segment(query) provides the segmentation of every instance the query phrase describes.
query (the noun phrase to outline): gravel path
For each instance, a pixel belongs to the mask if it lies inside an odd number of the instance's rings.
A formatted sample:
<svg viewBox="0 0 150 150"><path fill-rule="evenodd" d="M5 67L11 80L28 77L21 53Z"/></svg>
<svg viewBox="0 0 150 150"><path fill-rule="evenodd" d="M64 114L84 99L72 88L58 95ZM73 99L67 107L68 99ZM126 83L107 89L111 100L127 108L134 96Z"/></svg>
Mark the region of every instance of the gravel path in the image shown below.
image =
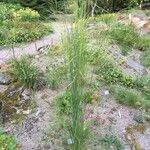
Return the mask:
<svg viewBox="0 0 150 150"><path fill-rule="evenodd" d="M43 37L43 38L33 42L22 45L18 47L16 47L14 48L15 56L17 57L28 54L31 55L35 55L37 54L37 50L42 47L49 46L59 41L60 41L61 36L62 32L65 32L67 26L68 27L69 27L69 23L65 20L67 20L67 17L63 19L62 18L55 22L53 22L51 23L54 30L55 31L51 34L47 36ZM11 48L8 48L0 47L0 65L4 63L10 59L13 58L13 52Z"/></svg>

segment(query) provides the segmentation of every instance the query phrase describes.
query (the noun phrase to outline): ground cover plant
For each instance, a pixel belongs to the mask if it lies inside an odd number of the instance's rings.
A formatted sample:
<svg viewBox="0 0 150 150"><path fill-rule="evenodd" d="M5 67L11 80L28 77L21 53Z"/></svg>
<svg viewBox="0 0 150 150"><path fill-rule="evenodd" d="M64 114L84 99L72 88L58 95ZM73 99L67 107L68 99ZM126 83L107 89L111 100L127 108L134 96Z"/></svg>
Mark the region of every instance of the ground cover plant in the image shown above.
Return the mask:
<svg viewBox="0 0 150 150"><path fill-rule="evenodd" d="M19 150L18 144L16 140L13 136L5 134L4 131L3 132L1 128L0 131L0 149L3 150Z"/></svg>
<svg viewBox="0 0 150 150"><path fill-rule="evenodd" d="M132 77L124 74L123 73L119 67L118 63L114 61L113 57L110 57L112 56L108 54L103 50L99 49L92 54L94 55L91 55L89 60L92 65L93 63L94 67L93 72L98 75L98 77L97 79L107 84L112 84L117 83L121 85L124 85L128 87L132 87L134 85L134 81Z"/></svg>
<svg viewBox="0 0 150 150"><path fill-rule="evenodd" d="M51 32L52 32L52 30L51 26L47 23L42 23L40 20L40 16L38 12L28 8L24 8L19 5L14 5L10 4L0 3L0 45L7 45L16 43L29 42L38 39Z"/></svg>

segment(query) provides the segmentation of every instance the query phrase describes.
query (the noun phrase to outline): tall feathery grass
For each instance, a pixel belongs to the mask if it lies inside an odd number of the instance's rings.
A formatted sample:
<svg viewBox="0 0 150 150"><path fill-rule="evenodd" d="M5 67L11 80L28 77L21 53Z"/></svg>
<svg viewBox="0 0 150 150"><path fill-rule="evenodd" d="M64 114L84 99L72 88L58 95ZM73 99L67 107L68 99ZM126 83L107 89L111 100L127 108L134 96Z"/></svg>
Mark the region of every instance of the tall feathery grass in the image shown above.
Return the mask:
<svg viewBox="0 0 150 150"><path fill-rule="evenodd" d="M73 150L82 150L84 149L84 145L86 134L87 133L85 127L84 128L83 109L83 104L82 106L84 79L86 64L86 60L85 56L86 52L86 38L85 21L81 19L81 20L74 24L72 27L71 31L69 32L68 33L63 40L63 47L66 53L69 69L69 76L70 82L69 89L71 94L71 98L70 102L71 106L71 138L73 142L72 147Z"/></svg>
<svg viewBox="0 0 150 150"><path fill-rule="evenodd" d="M74 0L75 6L76 6L74 11L75 21L73 25L71 27L70 31L68 31L67 35L63 38L62 43L64 51L65 51L68 64L68 72L70 81L69 88L70 95L71 115L71 128L70 133L72 142L71 149L74 150L82 150L86 149L85 146L85 140L88 132L87 129L84 124L83 106L83 102L84 94L83 95L84 80L86 64L86 56L85 58L87 47L86 30L85 25L86 27L86 19L85 21L86 15L86 8L89 0Z"/></svg>

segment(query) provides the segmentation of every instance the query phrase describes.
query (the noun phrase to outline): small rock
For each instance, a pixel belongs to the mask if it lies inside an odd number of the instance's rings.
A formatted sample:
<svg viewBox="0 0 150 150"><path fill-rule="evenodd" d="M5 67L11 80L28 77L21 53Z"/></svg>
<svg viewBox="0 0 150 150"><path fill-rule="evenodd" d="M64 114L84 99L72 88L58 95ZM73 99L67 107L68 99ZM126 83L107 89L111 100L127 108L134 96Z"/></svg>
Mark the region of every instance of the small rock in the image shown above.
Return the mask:
<svg viewBox="0 0 150 150"><path fill-rule="evenodd" d="M107 95L105 96L109 95L109 91L107 89L105 92L104 90L104 95Z"/></svg>
<svg viewBox="0 0 150 150"><path fill-rule="evenodd" d="M23 111L24 116L25 115L29 115L31 112L31 110L25 110L27 111Z"/></svg>
<svg viewBox="0 0 150 150"><path fill-rule="evenodd" d="M70 145L74 143L72 139L68 139L67 141L68 145Z"/></svg>
<svg viewBox="0 0 150 150"><path fill-rule="evenodd" d="M145 123L145 117L141 114L135 114L133 120L134 120L138 123Z"/></svg>
<svg viewBox="0 0 150 150"><path fill-rule="evenodd" d="M11 81L11 80L10 76L4 73L0 73L0 84L4 85L8 85Z"/></svg>
<svg viewBox="0 0 150 150"><path fill-rule="evenodd" d="M51 145L50 144L46 144L45 143L44 148L49 150L51 147Z"/></svg>
<svg viewBox="0 0 150 150"><path fill-rule="evenodd" d="M22 92L22 94L21 95L23 100L27 101L28 100L30 99L30 91L26 89Z"/></svg>

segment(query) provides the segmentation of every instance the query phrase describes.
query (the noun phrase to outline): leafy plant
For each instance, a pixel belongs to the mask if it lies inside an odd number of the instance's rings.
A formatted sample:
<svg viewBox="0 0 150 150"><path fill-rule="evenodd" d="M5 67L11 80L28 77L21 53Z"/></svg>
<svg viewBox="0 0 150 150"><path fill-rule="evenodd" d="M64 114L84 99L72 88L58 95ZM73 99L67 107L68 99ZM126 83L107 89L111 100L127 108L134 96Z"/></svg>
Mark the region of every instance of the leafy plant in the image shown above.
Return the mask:
<svg viewBox="0 0 150 150"><path fill-rule="evenodd" d="M109 89L111 89L111 91L118 102L123 104L135 107L138 106L142 106L142 105L144 101L144 99L140 92L134 89L129 89L125 87L121 86L113 86Z"/></svg>
<svg viewBox="0 0 150 150"><path fill-rule="evenodd" d="M0 149L3 150L18 150L18 144L16 140L13 136L5 134L2 130L1 128L0 130Z"/></svg>
<svg viewBox="0 0 150 150"><path fill-rule="evenodd" d="M24 56L19 59L13 59L11 63L12 67L12 70L11 71L15 78L17 78L18 81L23 85L27 86L29 88L34 88L35 85L38 80L39 75L39 71L32 63L30 58L26 56Z"/></svg>
<svg viewBox="0 0 150 150"><path fill-rule="evenodd" d="M104 50L99 49L99 50L95 52L89 57L93 57L94 58L90 58L91 63L95 65L94 68L94 73L98 75L98 80L99 80L105 83L110 84L118 83L118 84L127 86L128 87L132 87L134 85L134 81L132 77L130 76L124 75L120 68L119 67L119 66L111 56L112 55L107 54ZM95 55L93 54L95 53Z"/></svg>
<svg viewBox="0 0 150 150"><path fill-rule="evenodd" d="M41 22L39 17L40 17L39 13L28 8L24 8L19 5L14 5L10 4L0 3L0 45L5 45L15 43L29 42L40 38L49 33L53 31L52 30L51 26L47 23L48 24L44 23Z"/></svg>
<svg viewBox="0 0 150 150"><path fill-rule="evenodd" d="M101 142L105 150L110 150L112 147L116 150L124 150L124 145L122 143L116 136L112 135L107 135L105 136L101 138L100 137L100 142Z"/></svg>
<svg viewBox="0 0 150 150"><path fill-rule="evenodd" d="M66 91L62 94L57 97L56 100L56 105L58 109L58 113L61 114L70 114L72 113L71 108L71 94L69 90ZM87 92L84 92L82 102L87 104L88 103L92 103L93 97L93 92L89 91L85 91Z"/></svg>

